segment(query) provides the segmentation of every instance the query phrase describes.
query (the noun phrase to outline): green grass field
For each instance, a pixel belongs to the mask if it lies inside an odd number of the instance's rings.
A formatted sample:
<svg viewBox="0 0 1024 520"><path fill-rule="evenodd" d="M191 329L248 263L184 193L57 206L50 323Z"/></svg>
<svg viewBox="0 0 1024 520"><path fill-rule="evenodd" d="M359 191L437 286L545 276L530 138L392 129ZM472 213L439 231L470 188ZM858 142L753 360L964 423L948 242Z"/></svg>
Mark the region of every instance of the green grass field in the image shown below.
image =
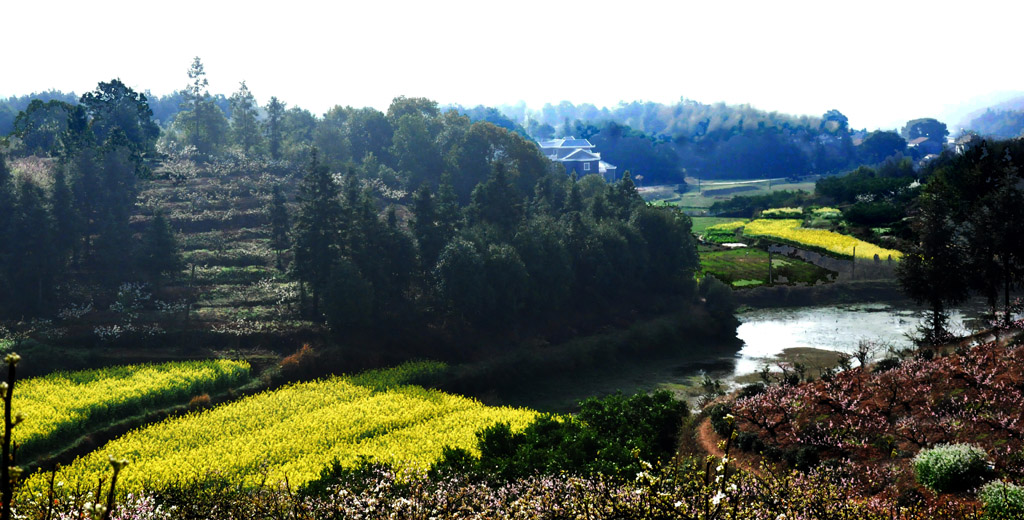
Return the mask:
<svg viewBox="0 0 1024 520"><path fill-rule="evenodd" d="M691 218L693 224L692 229L693 234L698 235L703 234L706 230L710 226L732 222L743 219L732 218L728 217L706 217L696 216Z"/></svg>
<svg viewBox="0 0 1024 520"><path fill-rule="evenodd" d="M768 253L762 250L753 248L745 248L736 250L716 251L700 251L701 268L704 274L712 276L735 287L748 287L768 284ZM812 285L820 281L828 281L834 273L804 261L775 254L772 260L774 283L801 284Z"/></svg>
<svg viewBox="0 0 1024 520"><path fill-rule="evenodd" d="M673 187L654 186L641 190L641 195L649 202L657 204L670 204L681 208L693 214L703 214L714 202L728 200L736 196L764 195L771 192L784 190L814 192L815 182L792 183L780 181L760 181L756 182L744 181L727 182L722 180L714 182L701 182L699 189L696 182L687 182L687 192L680 194L676 192Z"/></svg>

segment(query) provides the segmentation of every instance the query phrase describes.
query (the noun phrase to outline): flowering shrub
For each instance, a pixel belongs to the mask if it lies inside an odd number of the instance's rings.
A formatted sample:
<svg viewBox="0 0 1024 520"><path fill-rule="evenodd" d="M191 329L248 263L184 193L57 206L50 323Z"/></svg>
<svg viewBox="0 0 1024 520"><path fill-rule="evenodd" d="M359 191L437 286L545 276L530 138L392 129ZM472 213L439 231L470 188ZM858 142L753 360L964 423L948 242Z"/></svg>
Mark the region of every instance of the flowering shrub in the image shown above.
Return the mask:
<svg viewBox="0 0 1024 520"><path fill-rule="evenodd" d="M884 371L872 372L860 367L840 372L827 379L791 386L770 386L757 395L738 399L731 405L740 429L755 434L766 444L785 450L802 447L812 447L819 452L821 459L850 459L853 464L882 459L906 460L921 449L944 443L976 443L991 456L998 470L1009 475L1024 476L1024 462L1018 455L1024 448L1024 422L1019 411L1024 398L1024 348L991 343L974 347L961 353L929 360L909 359Z"/></svg>
<svg viewBox="0 0 1024 520"><path fill-rule="evenodd" d="M989 520L1010 520L1024 518L1024 487L1001 481L995 481L987 484L980 489L978 496L984 507L984 519Z"/></svg>
<svg viewBox="0 0 1024 520"><path fill-rule="evenodd" d="M765 468L762 476L731 470L728 459L714 458L706 462L693 460L659 469L647 468L625 483L605 476L537 475L494 485L457 476L431 478L422 473L399 472L382 465L371 465L350 474L343 483L312 493L297 493L282 485L245 489L228 484L205 487L185 484L137 494L119 503L112 518L157 520L210 518L263 519L428 519L492 520L621 519L650 520L661 519L716 520L734 519L771 520L851 519L886 520L978 519L975 503L954 498L928 502L902 500L885 494L867 499L861 493L869 478L840 470L774 473ZM78 519L82 500L64 499L56 506L58 519ZM47 507L41 501L29 501L18 511L38 518Z"/></svg>
<svg viewBox="0 0 1024 520"><path fill-rule="evenodd" d="M775 208L763 210L761 213L761 218L772 219L784 219L801 218L803 214L803 208L785 207L780 208Z"/></svg>
<svg viewBox="0 0 1024 520"><path fill-rule="evenodd" d="M913 460L916 476L919 483L939 493L961 491L978 486L990 477L993 468L984 450L977 446L966 444L942 444L929 449L921 450Z"/></svg>
<svg viewBox="0 0 1024 520"><path fill-rule="evenodd" d="M835 219L840 218L842 214L840 210L836 208L828 207L820 207L822 208L817 208L812 211L815 216L819 218L830 219Z"/></svg>

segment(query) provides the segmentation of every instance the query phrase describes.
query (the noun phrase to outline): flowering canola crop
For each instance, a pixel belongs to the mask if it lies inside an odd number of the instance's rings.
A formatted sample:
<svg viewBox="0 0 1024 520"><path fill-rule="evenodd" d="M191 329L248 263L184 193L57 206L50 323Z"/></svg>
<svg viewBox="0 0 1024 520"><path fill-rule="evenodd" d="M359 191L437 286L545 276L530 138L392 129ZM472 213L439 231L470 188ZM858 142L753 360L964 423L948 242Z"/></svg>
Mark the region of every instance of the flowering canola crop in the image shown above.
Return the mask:
<svg viewBox="0 0 1024 520"><path fill-rule="evenodd" d="M118 490L129 492L170 484L224 478L236 484L248 486L285 481L296 487L312 481L335 460L347 466L365 457L406 469L425 468L437 459L445 446L475 449L475 433L482 428L503 421L518 430L530 423L537 414L531 410L484 406L476 400L400 383L385 371L368 376L340 377L294 384L200 412L174 418L126 434L59 471L56 480L84 486L109 473L108 457L128 459L132 464L119 476ZM34 475L24 487L29 491L39 491L45 484L47 475Z"/></svg>
<svg viewBox="0 0 1024 520"><path fill-rule="evenodd" d="M81 435L90 428L99 426L106 422L140 413L148 409L182 402L195 395L234 386L248 380L250 369L248 363L238 361L217 360L179 362L145 365L131 365L73 372L60 372L15 383L12 410L25 418L13 431L14 440L19 444L19 454L36 453L60 446Z"/></svg>
<svg viewBox="0 0 1024 520"><path fill-rule="evenodd" d="M748 236L766 238L801 247L823 251L844 258L852 258L856 245L856 258L873 259L876 253L881 260L885 260L890 257L895 260L901 257L902 253L896 250L886 249L864 241L845 235L821 229L810 229L801 227L801 221L794 219L781 219L777 220L759 219L746 224L743 233Z"/></svg>

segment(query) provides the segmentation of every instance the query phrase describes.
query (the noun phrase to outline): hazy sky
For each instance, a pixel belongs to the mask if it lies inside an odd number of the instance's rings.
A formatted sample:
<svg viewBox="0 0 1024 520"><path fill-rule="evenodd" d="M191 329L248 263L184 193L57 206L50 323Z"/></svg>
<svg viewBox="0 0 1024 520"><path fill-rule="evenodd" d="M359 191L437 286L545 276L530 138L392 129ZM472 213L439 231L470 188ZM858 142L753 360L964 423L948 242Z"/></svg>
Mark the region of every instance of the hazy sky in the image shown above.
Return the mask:
<svg viewBox="0 0 1024 520"><path fill-rule="evenodd" d="M178 0L173 2L78 0L71 2L14 0L2 6L4 51L0 60L0 97L56 88L81 94L116 76L133 88L164 95L185 86L192 57L201 56L213 93L231 94L243 79L262 105L273 95L319 114L335 104L384 108L397 95L429 97L443 103L498 105L522 100L534 108L563 100L613 106L620 101L642 100L672 103L683 97L702 102L748 103L766 110L817 116L834 107L848 116L853 128L894 128L911 118L932 116L948 118L965 103L1024 89L1024 67L1019 66L1021 3L1014 1L814 1L810 2L644 1L396 1L376 0L321 2L294 0L279 2Z"/></svg>

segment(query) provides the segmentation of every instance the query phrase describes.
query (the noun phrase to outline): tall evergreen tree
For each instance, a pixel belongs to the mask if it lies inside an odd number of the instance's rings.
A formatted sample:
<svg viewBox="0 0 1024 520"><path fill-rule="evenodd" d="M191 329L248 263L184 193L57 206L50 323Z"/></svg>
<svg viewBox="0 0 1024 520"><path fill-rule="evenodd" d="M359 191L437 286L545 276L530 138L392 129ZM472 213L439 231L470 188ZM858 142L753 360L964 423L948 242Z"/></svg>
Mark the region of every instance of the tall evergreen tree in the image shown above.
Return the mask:
<svg viewBox="0 0 1024 520"><path fill-rule="evenodd" d="M13 298L14 312L20 316L31 316L40 314L50 307L57 274L57 256L54 245L52 217L46 207L44 191L26 178L18 181L18 196L10 226L9 239L16 247L11 249L7 269L7 279Z"/></svg>
<svg viewBox="0 0 1024 520"><path fill-rule="evenodd" d="M255 98L246 85L245 81L242 81L238 91L233 94L230 99L231 115L231 131L234 144L240 147L245 154L250 154L260 145L261 139L257 118L257 106Z"/></svg>
<svg viewBox="0 0 1024 520"><path fill-rule="evenodd" d="M434 266L441 251L447 242L440 224L433 194L427 184L423 184L413 195L412 208L414 218L410 225L418 246L420 262L422 269L428 272Z"/></svg>
<svg viewBox="0 0 1024 520"><path fill-rule="evenodd" d="M99 222L94 222L97 232L93 250L93 264L106 274L107 282L114 283L123 280L123 275L131 270L131 256L125 254L125 244L131 243L132 234L128 224L133 211L136 194L135 189L135 171L129 150L123 146L115 146L109 143L102 152L99 185L101 197L93 212Z"/></svg>
<svg viewBox="0 0 1024 520"><path fill-rule="evenodd" d="M312 295L312 316L319 316L321 302L324 291L330 279L332 268L338 257L340 239L339 230L341 223L341 209L339 203L339 190L327 167L319 162L318 155L314 147L309 168L299 187L299 208L293 233L294 239L292 273L295 278L310 288Z"/></svg>
<svg viewBox="0 0 1024 520"><path fill-rule="evenodd" d="M149 280L154 287L159 287L165 276L170 275L180 270L183 265L181 252L169 223L161 211L156 211L142 239L136 257L137 267Z"/></svg>
<svg viewBox="0 0 1024 520"><path fill-rule="evenodd" d="M2 310L9 300L11 295L6 276L11 253L14 248L9 234L14 215L14 204L15 200L12 175L7 165L4 155L0 152L0 310Z"/></svg>
<svg viewBox="0 0 1024 520"><path fill-rule="evenodd" d="M279 184L275 184L273 188L270 212L271 228L271 245L275 252L277 269L283 269L282 256L282 252L290 247L289 236L290 220L286 204L286 199Z"/></svg>
<svg viewBox="0 0 1024 520"><path fill-rule="evenodd" d="M190 83L182 91L183 101L181 109L176 118L175 125L181 129L185 136L186 143L194 147L201 156L208 156L216 152L226 139L228 131L228 123L222 111L214 102L207 88L208 84L204 67L199 57L195 57L194 61L188 72Z"/></svg>
<svg viewBox="0 0 1024 520"><path fill-rule="evenodd" d="M947 187L940 179L933 179L921 197L921 209L916 225L919 242L908 250L897 266L898 281L907 295L919 303L928 304L931 312L922 331L924 343L933 345L945 341L949 335L946 326L948 321L947 304L959 303L968 297L969 291L966 278L960 274L965 271L966 262L962 238L948 212Z"/></svg>
<svg viewBox="0 0 1024 520"><path fill-rule="evenodd" d="M70 256L72 260L77 260L78 255L80 230L81 226L74 205L73 196L67 178L66 171L69 166L61 164L54 172L51 203L56 235L56 242L55 246L60 264L64 264Z"/></svg>
<svg viewBox="0 0 1024 520"><path fill-rule="evenodd" d="M273 160L280 160L281 156L281 148L283 132L282 126L286 105L275 97L271 97L269 102L266 107L267 115L265 130L270 155Z"/></svg>
<svg viewBox="0 0 1024 520"><path fill-rule="evenodd" d="M471 197L471 203L468 210L471 224L483 223L493 226L504 237L509 238L514 230L518 225L522 217L522 199L509 180L504 162L499 161L494 164L492 174L488 181L477 186L473 191Z"/></svg>

